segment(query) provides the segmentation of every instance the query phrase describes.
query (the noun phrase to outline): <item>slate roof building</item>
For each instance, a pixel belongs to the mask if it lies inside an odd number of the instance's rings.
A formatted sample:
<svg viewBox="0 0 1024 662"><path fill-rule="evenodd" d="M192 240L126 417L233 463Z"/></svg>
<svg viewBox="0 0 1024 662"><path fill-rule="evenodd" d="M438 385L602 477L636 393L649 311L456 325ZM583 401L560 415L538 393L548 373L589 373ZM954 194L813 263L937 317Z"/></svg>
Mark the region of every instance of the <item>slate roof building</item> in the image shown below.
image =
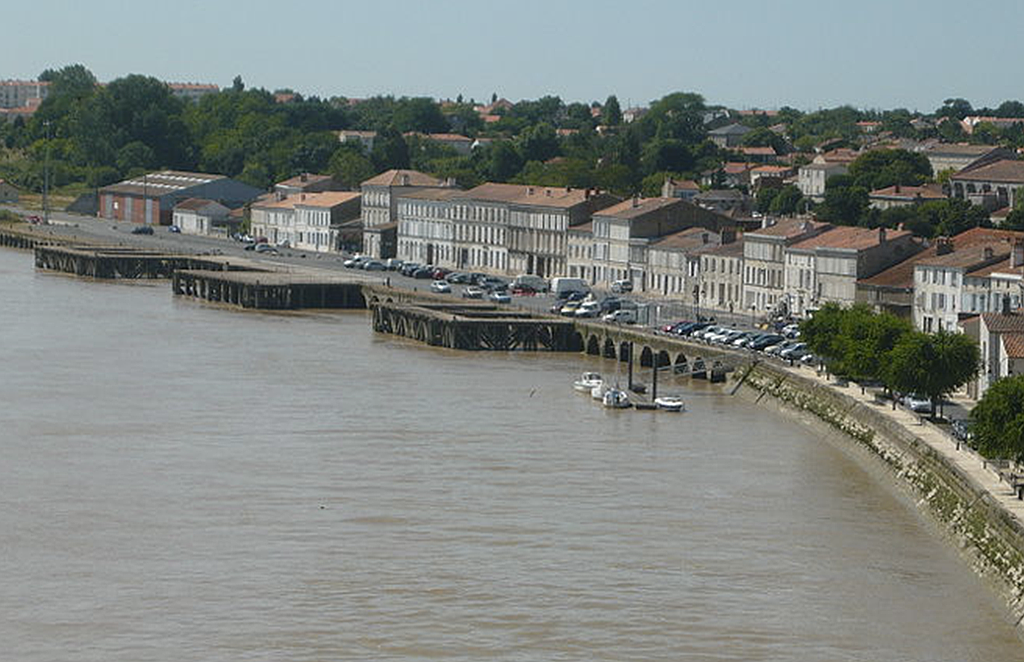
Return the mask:
<svg viewBox="0 0 1024 662"><path fill-rule="evenodd" d="M99 189L99 204L98 217L144 224L171 225L173 209L178 203L189 198L200 198L216 201L230 208L240 207L260 196L263 191L222 175L167 170L159 172L146 174Z"/></svg>

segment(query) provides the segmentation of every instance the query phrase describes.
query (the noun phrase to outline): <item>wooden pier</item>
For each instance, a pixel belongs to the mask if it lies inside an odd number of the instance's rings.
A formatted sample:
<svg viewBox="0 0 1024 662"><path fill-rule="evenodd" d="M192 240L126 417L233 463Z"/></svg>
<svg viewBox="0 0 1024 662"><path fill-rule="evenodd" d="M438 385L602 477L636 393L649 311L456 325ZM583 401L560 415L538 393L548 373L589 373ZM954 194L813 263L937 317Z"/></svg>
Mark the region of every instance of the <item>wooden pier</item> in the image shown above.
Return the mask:
<svg viewBox="0 0 1024 662"><path fill-rule="evenodd" d="M572 322L548 316L541 316L488 304L418 303L378 303L371 304L374 331L402 336L434 346L463 350L517 351L581 351L582 345L579 336L574 330Z"/></svg>
<svg viewBox="0 0 1024 662"><path fill-rule="evenodd" d="M51 270L80 276L103 279L151 279L170 278L176 269L188 269L226 270L231 268L230 262L223 257L175 254L123 247L61 246L35 245L35 263L37 268Z"/></svg>
<svg viewBox="0 0 1024 662"><path fill-rule="evenodd" d="M310 273L194 270L186 269L174 271L172 278L172 289L175 295L192 297L209 302L237 306L250 309L277 310L290 310L316 308L364 309L366 305L361 283L341 275Z"/></svg>

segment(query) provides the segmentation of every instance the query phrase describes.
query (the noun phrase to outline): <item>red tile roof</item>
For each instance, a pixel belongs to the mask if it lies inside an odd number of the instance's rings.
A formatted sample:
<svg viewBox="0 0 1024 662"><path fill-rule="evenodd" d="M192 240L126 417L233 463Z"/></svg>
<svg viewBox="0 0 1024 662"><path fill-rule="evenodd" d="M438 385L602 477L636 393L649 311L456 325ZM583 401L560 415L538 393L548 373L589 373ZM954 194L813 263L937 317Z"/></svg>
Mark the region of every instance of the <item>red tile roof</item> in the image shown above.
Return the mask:
<svg viewBox="0 0 1024 662"><path fill-rule="evenodd" d="M926 184L921 186L914 186L896 185L872 191L869 197L878 198L904 200L915 200L919 198L925 200L945 199L947 197L938 185Z"/></svg>
<svg viewBox="0 0 1024 662"><path fill-rule="evenodd" d="M443 182L438 179L424 173L413 170L405 170L393 169L380 174L361 183L362 186L384 186L388 187L403 186L441 186Z"/></svg>
<svg viewBox="0 0 1024 662"><path fill-rule="evenodd" d="M807 232L818 230L827 231L832 227L829 223L818 221L813 221L798 219L785 219L765 228L756 229L748 232L747 237L758 237L762 236L771 237L779 237L790 238L797 237Z"/></svg>
<svg viewBox="0 0 1024 662"><path fill-rule="evenodd" d="M1019 184L1024 184L1024 161L1018 161L1005 159L954 174L951 178L955 180L989 181Z"/></svg>
<svg viewBox="0 0 1024 662"><path fill-rule="evenodd" d="M790 246L790 250L812 250L818 248L831 248L848 249L857 251L875 247L881 244L881 236L879 230L850 226L839 226L816 236L801 241ZM912 235L911 231L899 230L889 230L885 232L886 241L905 238Z"/></svg>

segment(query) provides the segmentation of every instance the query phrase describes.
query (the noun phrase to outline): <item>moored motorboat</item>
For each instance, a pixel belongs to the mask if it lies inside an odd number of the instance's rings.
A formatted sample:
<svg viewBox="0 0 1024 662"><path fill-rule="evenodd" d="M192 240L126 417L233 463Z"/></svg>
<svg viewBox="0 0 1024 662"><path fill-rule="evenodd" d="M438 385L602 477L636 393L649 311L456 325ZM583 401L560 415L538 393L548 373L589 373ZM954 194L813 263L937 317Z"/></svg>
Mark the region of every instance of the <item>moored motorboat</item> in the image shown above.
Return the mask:
<svg viewBox="0 0 1024 662"><path fill-rule="evenodd" d="M667 411L680 412L684 410L684 402L679 396L669 395L666 395L657 397L654 401L655 406L659 409Z"/></svg>
<svg viewBox="0 0 1024 662"><path fill-rule="evenodd" d="M581 392L590 393L596 387L600 386L603 382L601 375L596 372L584 372L579 379L574 382L574 389Z"/></svg>
<svg viewBox="0 0 1024 662"><path fill-rule="evenodd" d="M591 394L592 398L599 401L603 400L605 393L609 390L610 386L606 383L602 381L601 383L596 386L591 390Z"/></svg>
<svg viewBox="0 0 1024 662"><path fill-rule="evenodd" d="M627 392L616 387L612 387L607 389L602 398L602 403L604 407L609 408L621 409L633 406L629 399Z"/></svg>

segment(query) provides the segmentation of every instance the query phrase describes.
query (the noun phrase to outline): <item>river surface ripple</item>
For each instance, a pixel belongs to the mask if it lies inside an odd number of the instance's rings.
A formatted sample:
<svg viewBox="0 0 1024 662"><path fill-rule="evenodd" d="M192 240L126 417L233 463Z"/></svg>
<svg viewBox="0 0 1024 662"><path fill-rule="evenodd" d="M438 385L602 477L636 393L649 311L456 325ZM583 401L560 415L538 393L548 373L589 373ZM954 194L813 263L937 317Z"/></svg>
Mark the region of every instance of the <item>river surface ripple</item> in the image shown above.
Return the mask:
<svg viewBox="0 0 1024 662"><path fill-rule="evenodd" d="M569 387L584 368L614 374L614 364L568 355L443 352L373 333L365 313L273 315L234 312L171 297L168 284L95 283L33 271L30 254L0 250L0 506L1 658L14 661L633 660L981 661L1020 660L1024 650L987 590L890 486L808 429L701 384L670 383L688 399L688 413L607 412Z"/></svg>

